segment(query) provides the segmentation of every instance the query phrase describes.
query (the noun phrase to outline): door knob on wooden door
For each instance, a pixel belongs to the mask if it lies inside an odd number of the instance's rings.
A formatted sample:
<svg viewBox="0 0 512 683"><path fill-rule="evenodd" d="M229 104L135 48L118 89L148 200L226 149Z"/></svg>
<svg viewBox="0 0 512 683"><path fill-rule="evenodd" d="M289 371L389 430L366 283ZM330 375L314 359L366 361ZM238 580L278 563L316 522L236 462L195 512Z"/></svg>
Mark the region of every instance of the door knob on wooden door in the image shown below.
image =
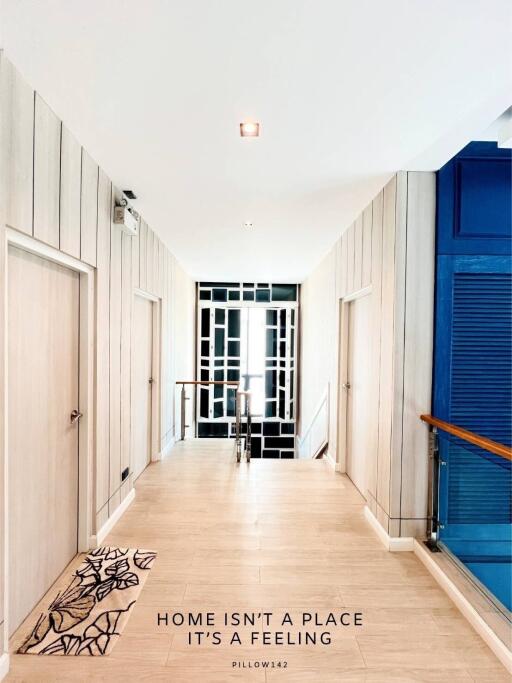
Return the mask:
<svg viewBox="0 0 512 683"><path fill-rule="evenodd" d="M79 410L75 409L71 412L70 416L70 420L71 424L74 424L78 422L83 415Z"/></svg>
<svg viewBox="0 0 512 683"><path fill-rule="evenodd" d="M155 380L151 377L150 377L148 381L148 382L150 385L153 384Z"/></svg>
<svg viewBox="0 0 512 683"><path fill-rule="evenodd" d="M346 382L342 384L342 386L344 389L349 390L351 387L351 385L349 381Z"/></svg>

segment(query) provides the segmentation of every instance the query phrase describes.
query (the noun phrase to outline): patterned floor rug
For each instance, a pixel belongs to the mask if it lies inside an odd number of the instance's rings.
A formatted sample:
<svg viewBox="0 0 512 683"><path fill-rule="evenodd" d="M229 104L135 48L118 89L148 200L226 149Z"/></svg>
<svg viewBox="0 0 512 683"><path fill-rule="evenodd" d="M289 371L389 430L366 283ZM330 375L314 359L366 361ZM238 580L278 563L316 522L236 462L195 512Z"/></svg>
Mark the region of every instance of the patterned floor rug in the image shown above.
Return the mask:
<svg viewBox="0 0 512 683"><path fill-rule="evenodd" d="M100 547L89 553L73 575L71 582L63 592L57 594L45 613L41 614L31 633L17 651L18 654L59 655L88 655L97 656L109 654L127 623L131 611L145 582L156 556L155 552L137 549L124 549L112 547Z"/></svg>

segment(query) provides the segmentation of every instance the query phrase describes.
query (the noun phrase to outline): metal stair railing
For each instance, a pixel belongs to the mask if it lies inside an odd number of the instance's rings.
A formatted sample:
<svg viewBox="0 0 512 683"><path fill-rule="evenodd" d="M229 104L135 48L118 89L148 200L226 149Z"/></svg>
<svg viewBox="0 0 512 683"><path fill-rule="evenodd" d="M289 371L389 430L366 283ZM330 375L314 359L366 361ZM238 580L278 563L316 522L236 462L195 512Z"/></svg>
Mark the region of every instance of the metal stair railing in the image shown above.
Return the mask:
<svg viewBox="0 0 512 683"><path fill-rule="evenodd" d="M242 450L248 463L251 458L252 425L251 402L251 392L239 390L239 381L220 381L180 380L175 383L181 386L180 398L181 414L181 440L184 441L186 436L186 428L190 426L186 422L186 401L191 400L186 394L186 385L202 385L206 386L211 385L225 385L236 387L235 412L235 446L237 462L240 462L242 457ZM242 418L246 419L246 432L244 436L242 434ZM242 401L244 403L243 416L242 413ZM244 440L244 448L242 449L242 440Z"/></svg>
<svg viewBox="0 0 512 683"><path fill-rule="evenodd" d="M247 463L251 458L252 421L251 408L251 392L238 390L236 394L236 408L235 412L236 418L235 427L236 457L238 464L241 460L242 454L242 436L241 432L242 416L241 403L244 398L244 416L246 419L246 424L245 447L244 451Z"/></svg>

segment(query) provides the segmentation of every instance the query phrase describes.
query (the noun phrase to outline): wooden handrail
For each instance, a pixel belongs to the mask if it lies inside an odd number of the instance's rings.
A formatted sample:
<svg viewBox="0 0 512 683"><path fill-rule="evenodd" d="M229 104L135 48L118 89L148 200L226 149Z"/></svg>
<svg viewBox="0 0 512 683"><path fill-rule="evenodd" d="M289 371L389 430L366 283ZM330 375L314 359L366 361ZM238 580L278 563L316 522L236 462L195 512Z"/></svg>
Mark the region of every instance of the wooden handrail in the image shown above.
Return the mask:
<svg viewBox="0 0 512 683"><path fill-rule="evenodd" d="M183 385L187 384L190 385L222 385L239 386L239 381L198 381L176 381L176 384Z"/></svg>
<svg viewBox="0 0 512 683"><path fill-rule="evenodd" d="M512 462L512 448L508 447L503 444L494 441L447 422L441 420L430 415L421 415L420 419L426 423L463 440Z"/></svg>

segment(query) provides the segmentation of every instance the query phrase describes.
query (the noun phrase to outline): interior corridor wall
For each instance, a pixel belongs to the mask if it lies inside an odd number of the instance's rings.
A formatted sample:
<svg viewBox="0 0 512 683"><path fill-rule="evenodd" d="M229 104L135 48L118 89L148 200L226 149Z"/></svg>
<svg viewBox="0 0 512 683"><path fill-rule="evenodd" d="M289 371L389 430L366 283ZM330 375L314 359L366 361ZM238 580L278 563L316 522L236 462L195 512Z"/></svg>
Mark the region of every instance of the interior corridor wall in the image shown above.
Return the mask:
<svg viewBox="0 0 512 683"><path fill-rule="evenodd" d="M336 309L336 251L333 247L300 287L300 308L301 330L300 338L299 407L299 437L303 442L299 448L299 456L305 450L305 455L312 455L327 439L329 442L328 451L330 455L335 455L331 440L331 426L335 421L335 407L330 399L332 395L331 383L336 374L336 355L334 351L336 345L337 329L337 319L334 313ZM312 446L305 449L310 431L314 435Z"/></svg>
<svg viewBox="0 0 512 683"><path fill-rule="evenodd" d="M334 246L301 287L302 325L299 441L304 438L316 420L326 420L328 427L328 455L338 471L345 472L345 426L343 422L339 369L340 301L364 289L372 294L372 394L374 403L370 412L376 417L368 427L371 445L368 452L366 497L369 508L389 535L396 537L421 535L425 529L427 509L427 481L428 431L418 418L419 414L430 412L432 367L435 213L435 173L401 172L394 176L371 203L343 233ZM324 418L317 409L327 391Z"/></svg>
<svg viewBox="0 0 512 683"><path fill-rule="evenodd" d="M174 272L174 323L176 332L172 341L175 345L175 355L174 376L172 384L172 389L174 393L174 431L176 440L180 438L181 426L180 386L175 386L175 380L195 380L196 351L195 330L196 308L196 287L182 268L178 265ZM187 394L190 399L186 403L186 433L188 437L195 434L194 410L195 400L194 402L195 392L190 386L187 390Z"/></svg>
<svg viewBox="0 0 512 683"><path fill-rule="evenodd" d="M157 457L168 450L179 432L174 383L177 375L194 378L194 318L195 284L153 230L142 220L139 237L130 237L112 222L112 212L118 189L37 93L24 80L4 54L0 52L0 283L0 522L0 642L4 642L2 636L4 616L5 466L5 433L4 378L6 227L25 233L95 268L96 363L95 378L95 445L93 518L90 522L93 532L102 526L127 496L133 485L131 475L123 482L120 475L131 461L131 380L132 338L132 300L136 289L152 294L159 300L161 340L159 378L161 393Z"/></svg>

